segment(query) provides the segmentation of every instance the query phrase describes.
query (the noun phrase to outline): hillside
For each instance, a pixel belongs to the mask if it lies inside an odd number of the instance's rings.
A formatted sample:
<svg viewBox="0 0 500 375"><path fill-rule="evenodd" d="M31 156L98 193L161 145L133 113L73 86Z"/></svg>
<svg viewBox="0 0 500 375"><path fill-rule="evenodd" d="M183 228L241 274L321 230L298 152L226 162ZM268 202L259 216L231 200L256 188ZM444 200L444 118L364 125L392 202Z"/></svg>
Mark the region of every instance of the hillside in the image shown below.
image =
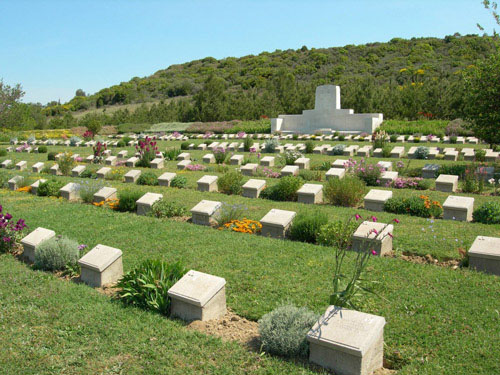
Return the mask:
<svg viewBox="0 0 500 375"><path fill-rule="evenodd" d="M125 120L130 122L195 121L209 121L238 119L256 119L263 115L274 116L280 113L297 113L313 105L314 89L318 84L333 83L342 86L342 105L363 112L382 112L389 118L406 118L415 119L420 117L447 118L459 117L461 106L461 71L471 65L496 51L498 44L497 37L471 35L465 36L455 35L443 38L413 38L409 40L395 38L386 43L376 43L321 49L303 47L298 50L280 50L237 58L231 57L219 60L211 57L171 66L144 78L134 77L129 81L107 88L87 97L77 96L67 103L46 108L46 115L59 115L69 111L73 113L99 107L137 103L158 102L157 106L148 109L142 108L140 119L136 119L130 112L104 116L102 121L112 123ZM162 101L169 98L181 98L168 105Z"/></svg>

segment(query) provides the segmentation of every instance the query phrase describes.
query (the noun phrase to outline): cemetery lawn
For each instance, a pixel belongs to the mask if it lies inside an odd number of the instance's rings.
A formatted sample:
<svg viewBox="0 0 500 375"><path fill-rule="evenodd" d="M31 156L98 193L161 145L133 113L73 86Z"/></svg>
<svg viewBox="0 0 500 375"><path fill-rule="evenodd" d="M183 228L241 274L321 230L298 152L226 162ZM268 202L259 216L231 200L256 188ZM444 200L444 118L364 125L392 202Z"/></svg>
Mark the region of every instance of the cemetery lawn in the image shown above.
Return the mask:
<svg viewBox="0 0 500 375"><path fill-rule="evenodd" d="M49 274L34 271L9 256L1 256L0 261L0 325L7 344L0 346L0 364L5 373L119 373L121 365L124 373L292 373L311 373L311 369L301 364L248 352L235 343L223 343L219 340L183 330L182 324L137 309L124 307L86 286L60 280ZM323 313L328 304L333 262L333 250L324 247L211 229L173 220L162 220L76 203L0 190L0 202L7 211L25 219L31 230L41 225L92 247L99 243L122 249L125 273L144 259L160 258L170 261L182 260L186 267L226 278L228 306L238 314L255 321L285 300ZM379 297L370 295L360 301L359 310L386 317L385 357L400 374L500 374L500 364L496 353L500 353L500 284L497 277L470 271L410 263L398 259L373 257L369 266L368 279L380 282L375 286ZM179 200L188 205L196 191L171 189Z"/></svg>

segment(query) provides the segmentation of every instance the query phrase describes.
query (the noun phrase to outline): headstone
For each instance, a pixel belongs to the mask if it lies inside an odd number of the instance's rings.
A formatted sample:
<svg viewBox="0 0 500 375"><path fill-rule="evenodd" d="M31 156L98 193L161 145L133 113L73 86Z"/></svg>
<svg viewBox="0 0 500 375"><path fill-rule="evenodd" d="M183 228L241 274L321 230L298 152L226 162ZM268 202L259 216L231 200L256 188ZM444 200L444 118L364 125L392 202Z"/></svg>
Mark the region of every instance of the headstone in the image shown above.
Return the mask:
<svg viewBox="0 0 500 375"><path fill-rule="evenodd" d="M190 153L182 153L178 155L177 158L178 161L185 160L190 160Z"/></svg>
<svg viewBox="0 0 500 375"><path fill-rule="evenodd" d="M204 155L202 159L204 163L211 164L215 163L216 161L215 157L212 153Z"/></svg>
<svg viewBox="0 0 500 375"><path fill-rule="evenodd" d="M244 197L251 198L257 198L261 195L260 194L265 187L266 185L266 180L250 179L242 186L242 194Z"/></svg>
<svg viewBox="0 0 500 375"><path fill-rule="evenodd" d="M143 216L147 215L152 208L153 204L157 202L159 200L163 198L163 194L151 193L147 192L149 193L144 194L136 203L137 209L137 214Z"/></svg>
<svg viewBox="0 0 500 375"><path fill-rule="evenodd" d="M230 159L230 165L241 165L244 159L244 156L242 155L233 155Z"/></svg>
<svg viewBox="0 0 500 375"><path fill-rule="evenodd" d="M107 167L101 167L97 172L97 178L105 179L103 178L107 177L105 176L111 172L111 168Z"/></svg>
<svg viewBox="0 0 500 375"><path fill-rule="evenodd" d="M294 165L298 166L300 170L301 169L308 170L310 167L310 159L308 158L302 157L295 160Z"/></svg>
<svg viewBox="0 0 500 375"><path fill-rule="evenodd" d="M99 203L105 201L109 199L116 199L117 197L117 190L116 188L108 187L103 187L93 195L93 200L95 203Z"/></svg>
<svg viewBox="0 0 500 375"><path fill-rule="evenodd" d="M384 168L385 171L392 171L392 162L384 161L380 161L376 164L379 166L383 168Z"/></svg>
<svg viewBox="0 0 500 375"><path fill-rule="evenodd" d="M61 173L59 169L59 165L58 164L54 164L50 169L50 173L53 175L61 175Z"/></svg>
<svg viewBox="0 0 500 375"><path fill-rule="evenodd" d="M39 227L33 231L21 240L21 244L23 247L23 257L27 258L29 261L34 262L35 260L35 255L37 247L43 242L54 237L55 236L55 232L51 230Z"/></svg>
<svg viewBox="0 0 500 375"><path fill-rule="evenodd" d="M199 225L204 225L208 226L211 224L211 220L217 215L219 211L222 206L221 202L207 200L203 200L196 205L196 206L191 209L192 217L192 223Z"/></svg>
<svg viewBox="0 0 500 375"><path fill-rule="evenodd" d="M298 196L298 202L308 204L318 204L323 202L323 185L317 184L309 184L305 183L297 192Z"/></svg>
<svg viewBox="0 0 500 375"><path fill-rule="evenodd" d="M240 168L241 173L246 176L253 176L255 173L258 167L258 164L252 163L248 163Z"/></svg>
<svg viewBox="0 0 500 375"><path fill-rule="evenodd" d="M141 170L130 170L124 175L125 183L135 183L140 176L141 174Z"/></svg>
<svg viewBox="0 0 500 375"><path fill-rule="evenodd" d="M94 159L94 156L92 155L90 155L86 157L85 160L86 163L92 163Z"/></svg>
<svg viewBox="0 0 500 375"><path fill-rule="evenodd" d="M82 165L79 165L72 169L71 174L72 172L72 177L77 177L79 176L85 171L86 167Z"/></svg>
<svg viewBox="0 0 500 375"><path fill-rule="evenodd" d="M117 157L115 156L110 156L105 159L105 164L111 166L115 166L117 161Z"/></svg>
<svg viewBox="0 0 500 375"><path fill-rule="evenodd" d="M332 168L336 168L345 169L345 164L348 163L348 160L341 159L337 159L331 164Z"/></svg>
<svg viewBox="0 0 500 375"><path fill-rule="evenodd" d="M37 195L37 191L39 187L40 184L46 182L46 180L44 179L39 179L31 185L31 194L36 195Z"/></svg>
<svg viewBox="0 0 500 375"><path fill-rule="evenodd" d="M61 188L59 191L62 198L68 200L77 200L79 195L78 192L80 185L76 183L70 182Z"/></svg>
<svg viewBox="0 0 500 375"><path fill-rule="evenodd" d="M198 191L209 192L217 192L218 188L217 184L218 176L205 175L197 181Z"/></svg>
<svg viewBox="0 0 500 375"><path fill-rule="evenodd" d="M181 161L177 163L177 168L178 170L182 170L186 169L187 166L191 164L191 161L189 160L181 160Z"/></svg>
<svg viewBox="0 0 500 375"><path fill-rule="evenodd" d="M392 243L393 225L377 222L364 221L356 230L352 237L352 245L351 249L354 251L369 251L374 250L380 256L392 251Z"/></svg>
<svg viewBox="0 0 500 375"><path fill-rule="evenodd" d="M458 151L454 150L450 150L446 152L445 152L444 156L444 160L448 160L455 161L458 159Z"/></svg>
<svg viewBox="0 0 500 375"><path fill-rule="evenodd" d="M284 239L287 235L293 220L296 215L296 212L276 209L271 209L260 221L262 225L261 235L265 237L271 237L273 238Z"/></svg>
<svg viewBox="0 0 500 375"><path fill-rule="evenodd" d="M386 172L382 172L382 174L380 178L380 182L381 186L387 186L391 184L394 180L398 178L398 172L390 171L384 171Z"/></svg>
<svg viewBox="0 0 500 375"><path fill-rule="evenodd" d="M205 150L207 149L207 145L203 143L201 145L200 143L197 147L198 150Z"/></svg>
<svg viewBox="0 0 500 375"><path fill-rule="evenodd" d="M310 351L309 360L314 363L341 375L371 375L376 370L383 367L383 336L385 321L383 317L373 315L353 310L349 310L331 305L307 334L307 339Z"/></svg>
<svg viewBox="0 0 500 375"><path fill-rule="evenodd" d="M33 174L34 173L39 173L43 170L44 166L44 163L42 162L36 162L32 167Z"/></svg>
<svg viewBox="0 0 500 375"><path fill-rule="evenodd" d="M272 167L275 165L275 157L269 156L265 156L260 160L260 164L261 166Z"/></svg>
<svg viewBox="0 0 500 375"><path fill-rule="evenodd" d="M14 177L8 180L8 185L10 190L17 190L20 186L24 179L22 176L14 176Z"/></svg>
<svg viewBox="0 0 500 375"><path fill-rule="evenodd" d="M343 179L346 173L346 172L344 168L331 168L326 172L326 176L325 174L327 180L334 178Z"/></svg>
<svg viewBox="0 0 500 375"><path fill-rule="evenodd" d="M436 176L440 168L440 165L436 164L427 164L423 167L422 172L422 177L425 179L434 179Z"/></svg>
<svg viewBox="0 0 500 375"><path fill-rule="evenodd" d="M195 320L206 321L220 318L225 315L226 311L225 279L196 271L190 270L175 284L168 290L168 294L171 299L171 316L179 318L185 321L191 321Z"/></svg>
<svg viewBox="0 0 500 375"><path fill-rule="evenodd" d="M297 176L299 173L299 167L295 165L288 165L283 168L280 170L281 176Z"/></svg>
<svg viewBox="0 0 500 375"><path fill-rule="evenodd" d="M443 219L447 220L466 221L472 221L472 217L474 202L474 198L469 197L457 196L449 196L446 200L443 205Z"/></svg>
<svg viewBox="0 0 500 375"><path fill-rule="evenodd" d="M469 262L469 268L479 271L500 276L500 238L480 236L476 237L476 238L468 252Z"/></svg>
<svg viewBox="0 0 500 375"><path fill-rule="evenodd" d="M393 196L393 192L389 190L385 190L371 189L368 194L364 198L364 209L377 212L383 212L385 203Z"/></svg>
<svg viewBox="0 0 500 375"><path fill-rule="evenodd" d="M25 161L20 161L15 165L15 169L19 171L21 171L26 170L27 166L27 162Z"/></svg>
<svg viewBox="0 0 500 375"><path fill-rule="evenodd" d="M128 151L127 150L123 150L119 152L118 155L119 158L124 158L128 155Z"/></svg>
<svg viewBox="0 0 500 375"><path fill-rule="evenodd" d="M77 261L81 269L81 274L80 279L85 283L93 287L100 287L117 282L123 276L122 254L121 250L100 244L99 244Z"/></svg>
<svg viewBox="0 0 500 375"><path fill-rule="evenodd" d="M458 176L454 175L450 175L440 174L436 180L435 187L436 191L449 192L456 192L458 185Z"/></svg>
<svg viewBox="0 0 500 375"><path fill-rule="evenodd" d="M401 146L395 146L391 151L391 158L401 158L404 156L405 148Z"/></svg>
<svg viewBox="0 0 500 375"><path fill-rule="evenodd" d="M140 159L137 157L132 157L126 160L126 166L130 168L134 168L139 161Z"/></svg>
<svg viewBox="0 0 500 375"><path fill-rule="evenodd" d="M4 160L1 164L1 168L8 168L11 164L12 166L12 160L8 159Z"/></svg>
<svg viewBox="0 0 500 375"><path fill-rule="evenodd" d="M156 158L152 160L150 164L152 169L163 169L164 167L164 159L162 158Z"/></svg>

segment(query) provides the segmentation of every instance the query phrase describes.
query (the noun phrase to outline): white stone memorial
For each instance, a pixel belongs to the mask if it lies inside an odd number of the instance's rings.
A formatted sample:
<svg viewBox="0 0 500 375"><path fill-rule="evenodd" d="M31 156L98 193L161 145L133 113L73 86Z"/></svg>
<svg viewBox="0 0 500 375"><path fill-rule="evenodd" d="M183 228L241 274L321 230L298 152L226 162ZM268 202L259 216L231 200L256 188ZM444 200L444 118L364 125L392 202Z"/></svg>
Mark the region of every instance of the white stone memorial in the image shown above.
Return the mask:
<svg viewBox="0 0 500 375"><path fill-rule="evenodd" d="M187 166L191 164L191 161L189 160L182 160L176 164L178 170L182 170L186 169Z"/></svg>
<svg viewBox="0 0 500 375"><path fill-rule="evenodd" d="M260 194L265 187L266 185L266 180L250 179L242 186L242 196L249 198L257 198L261 195Z"/></svg>
<svg viewBox="0 0 500 375"><path fill-rule="evenodd" d="M354 251L367 251L374 250L380 256L392 251L392 236L394 227L392 224L388 224L377 222L364 221L356 230L352 237L352 245L351 249Z"/></svg>
<svg viewBox="0 0 500 375"><path fill-rule="evenodd" d="M197 183L198 191L207 192L217 192L218 188L217 184L218 176L206 175L205 175L197 181Z"/></svg>
<svg viewBox="0 0 500 375"><path fill-rule="evenodd" d="M45 241L54 237L55 236L55 232L51 230L39 227L33 231L21 240L21 244L23 247L23 257L28 259L29 261L34 262L35 258L36 249L38 245Z"/></svg>
<svg viewBox="0 0 500 375"><path fill-rule="evenodd" d="M244 159L244 156L242 155L233 155L230 159L230 165L241 165Z"/></svg>
<svg viewBox="0 0 500 375"><path fill-rule="evenodd" d="M341 179L345 177L346 172L344 168L331 168L326 172L326 176L325 174L327 180L334 178L336 178Z"/></svg>
<svg viewBox="0 0 500 375"><path fill-rule="evenodd" d="M148 193L144 194L140 199L136 201L137 210L137 214L143 216L147 215L151 209L154 203L163 198L162 194L148 192Z"/></svg>
<svg viewBox="0 0 500 375"><path fill-rule="evenodd" d="M152 160L150 164L152 169L163 169L164 167L164 159L162 158L156 158Z"/></svg>
<svg viewBox="0 0 500 375"><path fill-rule="evenodd" d="M37 191L40 185L41 184L47 181L44 179L39 179L31 185L31 194L36 195L37 195Z"/></svg>
<svg viewBox="0 0 500 375"><path fill-rule="evenodd" d="M299 172L299 166L293 165L288 165L283 168L280 170L281 176L298 176Z"/></svg>
<svg viewBox="0 0 500 375"><path fill-rule="evenodd" d="M1 168L8 168L11 164L12 166L12 160L8 159L4 160L1 164Z"/></svg>
<svg viewBox="0 0 500 375"><path fill-rule="evenodd" d="M480 236L476 237L476 238L468 252L469 260L469 268L475 269L479 271L500 276L500 238Z"/></svg>
<svg viewBox="0 0 500 375"><path fill-rule="evenodd" d="M10 190L17 190L20 186L24 179L22 176L14 176L14 177L8 180L8 185Z"/></svg>
<svg viewBox="0 0 500 375"><path fill-rule="evenodd" d="M140 176L141 174L141 170L130 170L124 175L125 183L135 183Z"/></svg>
<svg viewBox="0 0 500 375"><path fill-rule="evenodd" d="M215 157L213 154L205 154L202 159L204 163L211 164L215 163L216 162Z"/></svg>
<svg viewBox="0 0 500 375"><path fill-rule="evenodd" d="M81 258L78 262L81 268L81 281L93 287L100 287L117 282L123 276L122 254L121 250L100 244L99 244Z"/></svg>
<svg viewBox="0 0 500 375"><path fill-rule="evenodd" d="M308 158L302 157L295 160L294 165L298 166L300 168L298 169L303 169L308 170L310 167L310 159Z"/></svg>
<svg viewBox="0 0 500 375"><path fill-rule="evenodd" d="M71 172L72 176L73 177L77 177L79 176L85 171L86 167L82 165L77 165L79 166L74 167Z"/></svg>
<svg viewBox="0 0 500 375"><path fill-rule="evenodd" d="M306 183L297 191L298 199L298 203L311 204L319 204L323 202L323 185L317 184L310 184Z"/></svg>
<svg viewBox="0 0 500 375"><path fill-rule="evenodd" d="M39 173L43 170L44 166L44 163L42 162L38 162L34 164L33 163L32 169L33 173Z"/></svg>
<svg viewBox="0 0 500 375"><path fill-rule="evenodd" d="M109 199L116 199L117 197L117 190L116 188L108 187L103 187L93 195L93 200L96 204Z"/></svg>
<svg viewBox="0 0 500 375"><path fill-rule="evenodd" d="M466 221L472 221L472 216L474 204L474 198L469 197L457 196L449 196L446 200L443 205L443 219L447 220Z"/></svg>
<svg viewBox="0 0 500 375"><path fill-rule="evenodd" d="M192 214L192 223L199 225L205 225L207 226L211 225L211 221L218 213L222 206L222 203L217 201L203 200L190 210Z"/></svg>
<svg viewBox="0 0 500 375"><path fill-rule="evenodd" d="M332 85L325 85L316 87L315 110L304 110L302 115L281 115L277 118L271 119L271 133L278 132L288 132L313 134L317 131L335 131L360 133L365 132L371 134L383 121L383 115L379 113L373 114L354 114L353 109L341 109L340 94L340 87Z"/></svg>
<svg viewBox="0 0 500 375"><path fill-rule="evenodd" d="M442 174L437 177L435 184L435 187L436 191L449 192L456 192L458 185L458 176L454 175L450 175Z"/></svg>
<svg viewBox="0 0 500 375"><path fill-rule="evenodd" d="M61 188L59 191L62 198L68 200L74 200L78 199L79 195L78 192L80 185L76 183L70 182Z"/></svg>
<svg viewBox="0 0 500 375"><path fill-rule="evenodd" d="M275 164L275 157L269 156L264 156L260 161L260 165L262 166L269 167L273 167Z"/></svg>
<svg viewBox="0 0 500 375"><path fill-rule="evenodd" d="M260 221L262 225L261 234L262 236L283 239L287 236L288 232L293 220L296 215L296 212L276 209L271 209Z"/></svg>
<svg viewBox="0 0 500 375"><path fill-rule="evenodd" d="M178 155L177 158L178 161L185 160L190 160L191 155L189 154L191 153L182 153Z"/></svg>
<svg viewBox="0 0 500 375"><path fill-rule="evenodd" d="M384 206L387 201L393 196L393 192L389 190L385 190L371 189L368 193L364 198L364 208L371 211L380 212L384 211Z"/></svg>
<svg viewBox="0 0 500 375"><path fill-rule="evenodd" d="M105 179L103 178L107 177L105 176L111 172L111 168L107 167L101 167L97 172L97 178Z"/></svg>
<svg viewBox="0 0 500 375"><path fill-rule="evenodd" d="M117 161L117 157L115 156L110 156L105 159L105 165L114 166L115 166Z"/></svg>
<svg viewBox="0 0 500 375"><path fill-rule="evenodd" d="M131 168L135 167L137 163L138 163L140 159L139 158L134 156L128 159L127 158L126 165L127 167Z"/></svg>
<svg viewBox="0 0 500 375"><path fill-rule="evenodd" d="M258 167L258 164L254 163L248 163L240 168L240 171L243 175L248 176L252 176L255 174Z"/></svg>
<svg viewBox="0 0 500 375"><path fill-rule="evenodd" d="M20 161L15 165L15 169L19 171L21 171L26 170L27 166L27 162L25 161Z"/></svg>
<svg viewBox="0 0 500 375"><path fill-rule="evenodd" d="M345 164L348 163L348 160L342 159L338 159L331 163L332 168L338 168L345 169Z"/></svg>
<svg viewBox="0 0 500 375"><path fill-rule="evenodd" d="M160 186L170 187L171 182L176 176L176 173L167 172L165 173L164 173L158 177L158 182Z"/></svg>
<svg viewBox="0 0 500 375"><path fill-rule="evenodd" d="M195 320L206 321L220 318L224 316L226 312L226 301L225 288L226 282L224 278L219 277L196 271L190 270L175 284L167 291L171 299L171 316L179 318L185 321L191 321Z"/></svg>

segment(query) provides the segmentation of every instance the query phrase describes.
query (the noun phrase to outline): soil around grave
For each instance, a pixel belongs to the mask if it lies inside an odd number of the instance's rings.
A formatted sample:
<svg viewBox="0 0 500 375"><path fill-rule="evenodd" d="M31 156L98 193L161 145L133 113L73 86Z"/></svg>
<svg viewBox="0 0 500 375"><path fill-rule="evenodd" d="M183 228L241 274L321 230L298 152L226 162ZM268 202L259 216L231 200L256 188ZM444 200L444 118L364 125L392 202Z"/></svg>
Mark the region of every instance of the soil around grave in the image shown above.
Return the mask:
<svg viewBox="0 0 500 375"><path fill-rule="evenodd" d="M459 268L461 263L461 259L449 259L441 261L433 257L429 254L422 256L408 253L404 252L400 255L393 252L383 255L391 258L396 258L401 259L405 261L417 264L428 264L435 265L441 267L451 268L455 270Z"/></svg>

